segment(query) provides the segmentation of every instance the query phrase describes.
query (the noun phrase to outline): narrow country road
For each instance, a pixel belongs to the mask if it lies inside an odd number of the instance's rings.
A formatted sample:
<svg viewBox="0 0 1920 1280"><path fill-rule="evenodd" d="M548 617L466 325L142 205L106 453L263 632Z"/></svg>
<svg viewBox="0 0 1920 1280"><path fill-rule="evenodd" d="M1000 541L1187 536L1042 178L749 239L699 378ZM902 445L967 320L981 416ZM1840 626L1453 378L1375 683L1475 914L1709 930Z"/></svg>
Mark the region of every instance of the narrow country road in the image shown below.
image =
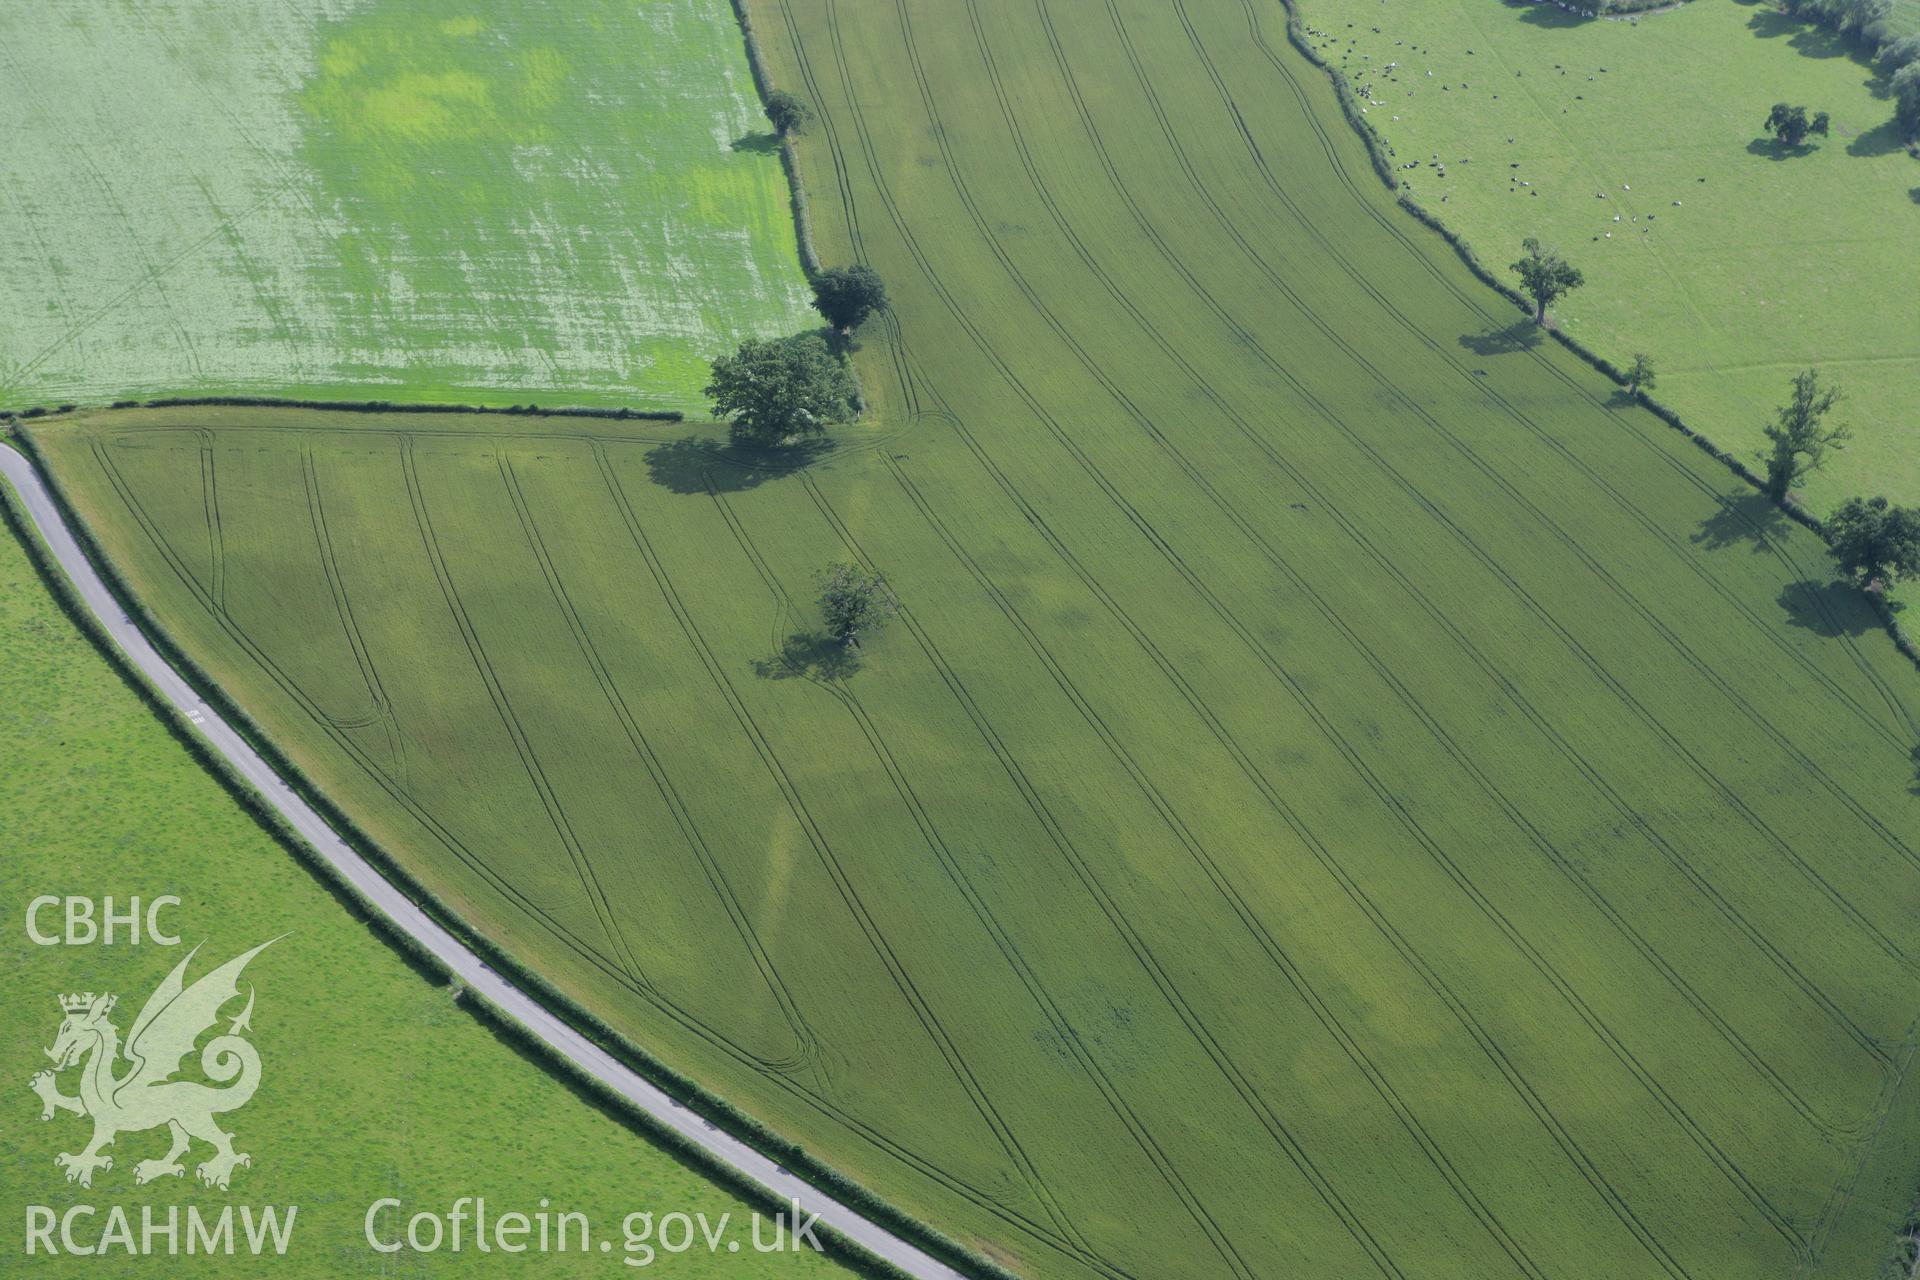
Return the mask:
<svg viewBox="0 0 1920 1280"><path fill-rule="evenodd" d="M0 470L22 498L29 516L88 609L155 690L188 717L200 734L375 908L434 955L457 978L576 1067L664 1125L783 1200L797 1201L803 1214L813 1216L878 1257L917 1277L962 1280L960 1273L843 1203L826 1195L743 1142L712 1125L584 1037L557 1014L489 966L433 920L342 839L167 662L123 610L80 547L34 466L13 447L0 443Z"/></svg>

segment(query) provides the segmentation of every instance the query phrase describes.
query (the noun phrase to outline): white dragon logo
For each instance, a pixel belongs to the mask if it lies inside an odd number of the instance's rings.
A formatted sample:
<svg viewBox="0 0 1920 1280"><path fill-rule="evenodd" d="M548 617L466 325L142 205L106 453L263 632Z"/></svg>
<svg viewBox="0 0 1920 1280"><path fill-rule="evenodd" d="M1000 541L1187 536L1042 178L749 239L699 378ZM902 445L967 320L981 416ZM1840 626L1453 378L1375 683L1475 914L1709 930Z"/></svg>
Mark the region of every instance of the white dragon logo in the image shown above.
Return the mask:
<svg viewBox="0 0 1920 1280"><path fill-rule="evenodd" d="M180 962L147 1000L127 1035L123 1054L133 1066L119 1077L113 1071L122 1051L118 1029L109 1018L117 997L89 993L61 996L64 1019L48 1055L55 1068L37 1072L29 1083L43 1103L42 1120L50 1120L58 1110L92 1118L94 1135L82 1152L55 1156L68 1181L89 1188L95 1170L112 1170L113 1159L100 1153L121 1134L167 1125L173 1143L164 1158L139 1161L134 1168L136 1184L185 1173L180 1161L194 1137L215 1147L214 1154L195 1169L202 1184L227 1190L234 1167L252 1165L249 1155L234 1150L231 1134L222 1130L213 1117L242 1107L256 1092L261 1070L258 1052L240 1033L249 1030L255 995L250 987L245 1008L200 1051L200 1067L207 1078L225 1087L172 1079L202 1034L216 1023L221 1007L238 996L238 978L247 963L278 938L245 952L186 987L183 976L198 947ZM83 1062L77 1097L60 1094L56 1075Z"/></svg>

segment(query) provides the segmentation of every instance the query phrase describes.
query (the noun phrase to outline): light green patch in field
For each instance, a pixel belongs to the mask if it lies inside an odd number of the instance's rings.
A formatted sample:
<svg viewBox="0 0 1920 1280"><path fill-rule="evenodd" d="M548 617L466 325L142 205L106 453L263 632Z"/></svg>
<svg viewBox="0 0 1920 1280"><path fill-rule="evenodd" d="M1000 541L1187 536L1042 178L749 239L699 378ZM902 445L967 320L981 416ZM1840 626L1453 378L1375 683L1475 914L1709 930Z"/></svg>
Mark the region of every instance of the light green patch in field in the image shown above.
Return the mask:
<svg viewBox="0 0 1920 1280"><path fill-rule="evenodd" d="M139 1239L142 1206L216 1216L225 1207L298 1206L287 1256L164 1258L25 1256L22 1234L8 1240L8 1274L51 1276L170 1274L309 1277L497 1274L502 1255L474 1251L470 1216L462 1253L378 1255L364 1242L363 1219L374 1200L396 1196L407 1206L400 1219L387 1210L376 1225L386 1242L420 1209L445 1215L459 1196L486 1196L490 1213L580 1210L614 1250L540 1257L539 1272L604 1276L623 1271L622 1217L635 1211L729 1214L743 1253L659 1255L666 1273L731 1278L842 1274L814 1256L763 1258L751 1252L747 1204L648 1142L463 1010L456 993L421 975L254 823L142 706L49 598L15 538L0 531L0 909L6 920L0 1000L0 1120L7 1138L0 1164L0 1215L19 1233L31 1206L97 1208L75 1222L80 1243L95 1243L114 1204L126 1208ZM260 1089L246 1105L219 1118L253 1162L234 1171L229 1192L198 1187L193 1168L211 1149L196 1142L182 1176L135 1186L135 1164L165 1154L165 1130L121 1134L89 1190L65 1183L53 1155L82 1149L90 1126L65 1111L44 1124L28 1085L63 1018L57 997L71 991L115 992L121 1032L188 948L204 940L190 979L263 940L285 935L247 967L241 992L255 991L250 1038L262 1058ZM180 896L159 918L184 945L127 944L124 923L114 946L34 946L24 929L28 901L42 894L112 895L122 913L130 897ZM59 908L40 913L42 931L61 933ZM67 1071L59 1086L71 1095L78 1072Z"/></svg>
<svg viewBox="0 0 1920 1280"><path fill-rule="evenodd" d="M336 0L313 6L127 4L105 8L59 0L0 14L0 99L13 123L0 210L0 405L174 393L637 405L698 411L707 360L743 337L789 333L812 325L778 156L742 143L765 133L737 24L725 0L522 5L490 0Z"/></svg>
<svg viewBox="0 0 1920 1280"><path fill-rule="evenodd" d="M1459 232L1490 267L1503 273L1526 235L1557 244L1588 279L1556 312L1564 329L1623 366L1637 349L1652 353L1661 372L1657 392L1697 430L1749 459L1796 370L1816 364L1846 388L1857 439L1809 484L1808 500L1820 510L1857 491L1920 501L1920 324L1914 319L1920 290L1920 167L1899 148L1884 80L1829 32L1746 0L1700 0L1634 21L1581 21L1548 4L1504 4L1494 0L1304 0L1303 14L1323 55L1371 94L1366 117L1391 145L1413 197ZM1782 99L1832 114L1834 134L1799 155L1785 155L1761 134L1768 107Z"/></svg>

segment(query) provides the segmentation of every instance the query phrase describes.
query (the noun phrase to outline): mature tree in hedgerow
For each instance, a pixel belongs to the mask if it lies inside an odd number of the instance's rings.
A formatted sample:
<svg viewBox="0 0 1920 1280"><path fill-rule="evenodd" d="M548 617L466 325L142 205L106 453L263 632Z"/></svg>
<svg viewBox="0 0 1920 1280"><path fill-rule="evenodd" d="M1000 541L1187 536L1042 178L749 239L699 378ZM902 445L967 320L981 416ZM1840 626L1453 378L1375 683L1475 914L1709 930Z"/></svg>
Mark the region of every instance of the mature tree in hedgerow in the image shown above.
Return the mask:
<svg viewBox="0 0 1920 1280"><path fill-rule="evenodd" d="M1892 75L1889 85L1895 104L1895 119L1903 137L1909 140L1920 140L1920 62L1915 62L1901 68Z"/></svg>
<svg viewBox="0 0 1920 1280"><path fill-rule="evenodd" d="M1657 374L1652 358L1646 353L1636 352L1626 373L1629 395L1636 398L1653 388L1657 379Z"/></svg>
<svg viewBox="0 0 1920 1280"><path fill-rule="evenodd" d="M822 576L822 590L819 599L828 632L835 640L850 648L859 647L861 637L881 627L899 611L899 601L884 575L852 563L839 562L829 566Z"/></svg>
<svg viewBox="0 0 1920 1280"><path fill-rule="evenodd" d="M1783 102L1774 104L1763 127L1785 147L1799 147L1809 135L1828 136L1831 119L1826 111L1810 116L1806 106L1794 106Z"/></svg>
<svg viewBox="0 0 1920 1280"><path fill-rule="evenodd" d="M1510 267L1521 279L1523 291L1536 303L1535 322L1542 325L1546 323L1548 309L1561 297L1584 283L1583 273L1564 260L1556 250L1543 247L1538 239L1529 236L1523 242L1524 256Z"/></svg>
<svg viewBox="0 0 1920 1280"><path fill-rule="evenodd" d="M875 312L888 306L885 285L877 273L864 264L847 267L826 268L816 273L812 279L816 308L834 329L843 334L849 334Z"/></svg>
<svg viewBox="0 0 1920 1280"><path fill-rule="evenodd" d="M1822 466L1830 452L1841 449L1851 433L1845 425L1826 426L1824 418L1843 397L1838 386L1822 386L1817 370L1809 368L1794 377L1791 399L1779 409L1776 422L1764 428L1770 446L1759 454L1765 465L1768 492L1776 501L1784 501L1792 488L1806 475Z"/></svg>
<svg viewBox="0 0 1920 1280"><path fill-rule="evenodd" d="M1890 72L1896 72L1909 65L1920 63L1920 32L1890 40L1882 45L1877 55L1877 61Z"/></svg>
<svg viewBox="0 0 1920 1280"><path fill-rule="evenodd" d="M729 421L737 434L759 444L776 445L795 437L821 433L831 424L849 421L854 411L854 387L847 366L816 333L787 338L743 342L735 352L712 362L712 380L706 391L716 415Z"/></svg>
<svg viewBox="0 0 1920 1280"><path fill-rule="evenodd" d="M791 93L783 90L776 90L768 94L765 110L778 135L783 138L803 135L813 120L813 113L806 103Z"/></svg>
<svg viewBox="0 0 1920 1280"><path fill-rule="evenodd" d="M1869 588L1877 579L1885 584L1920 575L1920 510L1891 505L1884 496L1867 499L1851 498L1829 517L1827 524L1832 541L1832 552L1842 571Z"/></svg>

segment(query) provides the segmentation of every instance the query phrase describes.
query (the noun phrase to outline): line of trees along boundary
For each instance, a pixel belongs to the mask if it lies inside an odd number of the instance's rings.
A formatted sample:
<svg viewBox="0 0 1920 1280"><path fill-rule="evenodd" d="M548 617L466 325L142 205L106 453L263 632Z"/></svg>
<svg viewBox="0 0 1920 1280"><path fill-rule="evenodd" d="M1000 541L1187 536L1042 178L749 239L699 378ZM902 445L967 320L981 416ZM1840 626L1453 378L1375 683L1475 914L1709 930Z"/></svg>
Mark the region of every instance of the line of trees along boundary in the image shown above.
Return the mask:
<svg viewBox="0 0 1920 1280"><path fill-rule="evenodd" d="M1489 270L1465 239L1406 192L1394 172L1384 140L1363 113L1346 74L1321 58L1308 39L1296 0L1281 0L1287 14L1287 35L1295 50L1329 77L1344 116L1363 142L1375 173L1394 196L1399 207L1446 242L1475 277L1531 318L1532 304L1514 288ZM1794 501L1774 501L1767 492L1765 481L1745 462L1684 421L1676 410L1642 390L1633 399L1766 497L1788 517L1809 529L1831 547L1831 533L1819 518ZM1629 386L1628 374L1605 357L1558 328L1550 326L1546 330L1557 343L1622 388ZM1883 595L1868 593L1868 600L1898 649L1920 672L1920 646L1900 623Z"/></svg>

